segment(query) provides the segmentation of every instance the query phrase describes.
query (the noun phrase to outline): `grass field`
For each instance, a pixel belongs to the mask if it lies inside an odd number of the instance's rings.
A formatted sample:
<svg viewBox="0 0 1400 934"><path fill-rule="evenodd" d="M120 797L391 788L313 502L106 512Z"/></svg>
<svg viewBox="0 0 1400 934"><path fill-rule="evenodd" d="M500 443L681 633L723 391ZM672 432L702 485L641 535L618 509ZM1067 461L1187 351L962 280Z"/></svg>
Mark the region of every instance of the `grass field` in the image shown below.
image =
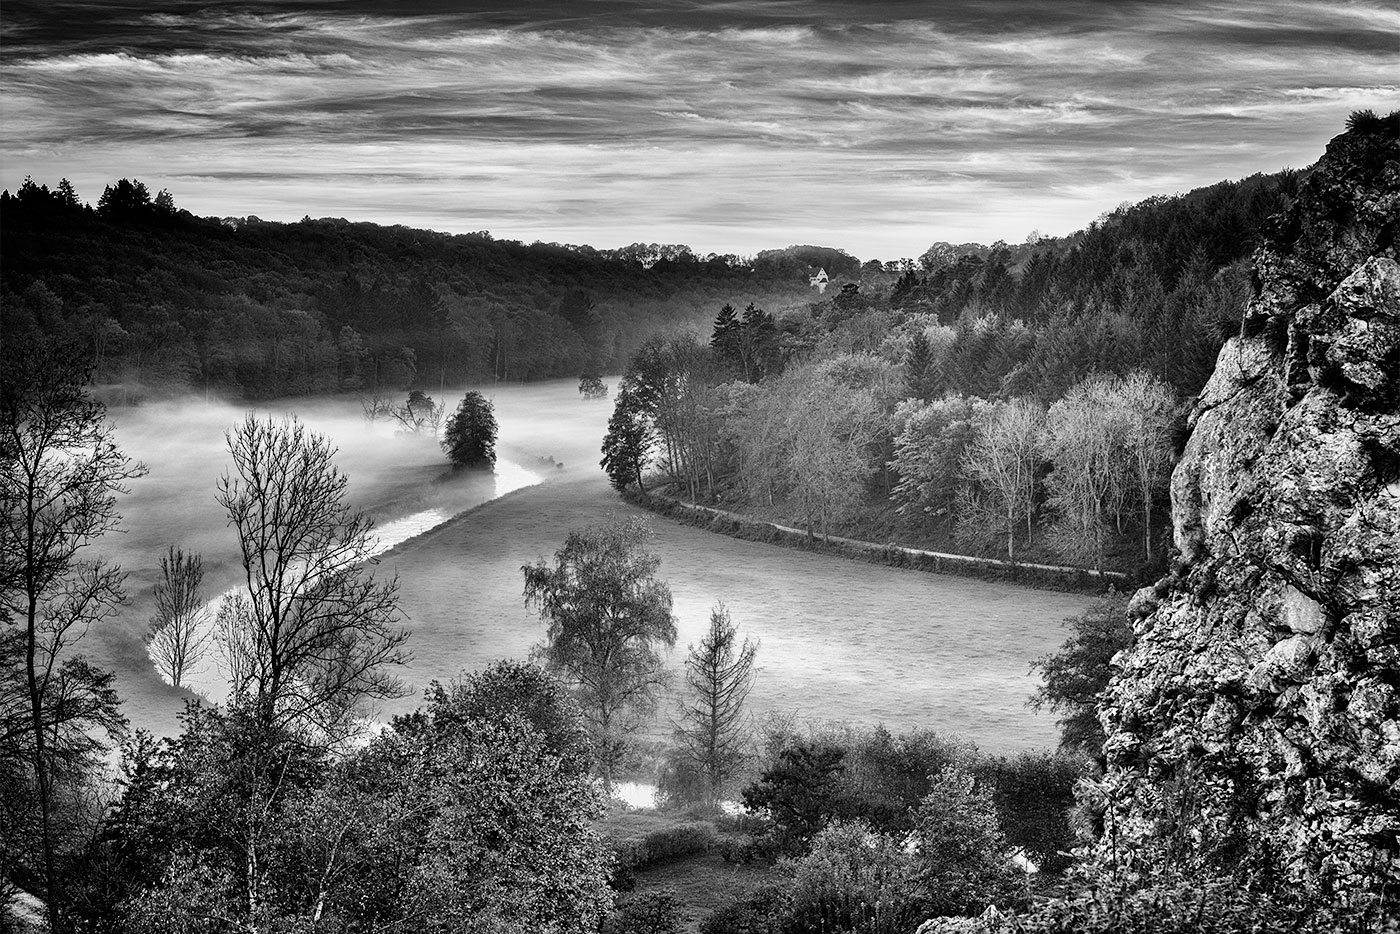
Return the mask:
<svg viewBox="0 0 1400 934"><path fill-rule="evenodd" d="M543 636L543 625L522 601L521 565L551 555L571 529L633 514L647 519L656 531L655 545L674 596L681 635L671 663L680 666L687 643L699 640L714 601L723 600L744 633L762 642L751 709L904 728L923 727L964 733L988 751L1009 751L1055 743L1053 721L1023 706L1036 683L1028 664L1063 642L1062 618L1083 611L1089 597L891 568L727 538L649 515L618 500L597 466L599 443L611 405L580 401L571 381L496 390L502 456L548 477L545 482L484 504L384 555L376 574L398 573L415 659L405 674L413 692L384 711L401 712L417 706L426 683L477 668L501 657L523 657ZM186 694L167 687L149 668L141 638L150 610L149 590L160 551L170 542L203 550L210 567L210 591L236 583L235 542L213 500L214 481L227 464L221 434L240 414L235 408L197 405L118 411L119 438L153 470L121 505L130 533L105 539L96 551L117 558L131 573L132 605L91 632L82 646L98 663L115 669L132 724L167 734ZM353 499L386 521L419 509L436 496L443 463L431 444L395 439L364 427L353 399L309 402L303 413L315 427L330 432L343 449L337 463L350 476ZM464 489L450 511L481 503L495 493L488 483ZM651 732L655 738L669 734L668 707Z"/></svg>

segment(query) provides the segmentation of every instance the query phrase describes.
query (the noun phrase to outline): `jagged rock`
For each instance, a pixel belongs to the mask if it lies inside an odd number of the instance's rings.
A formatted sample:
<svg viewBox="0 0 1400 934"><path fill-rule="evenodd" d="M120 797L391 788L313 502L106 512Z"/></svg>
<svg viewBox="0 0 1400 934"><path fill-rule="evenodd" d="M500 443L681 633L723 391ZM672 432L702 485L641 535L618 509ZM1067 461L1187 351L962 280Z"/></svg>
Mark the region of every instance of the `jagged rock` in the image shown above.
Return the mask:
<svg viewBox="0 0 1400 934"><path fill-rule="evenodd" d="M1169 862L1178 870L1231 874L1249 885L1292 885L1336 897L1400 880L1400 420L1400 269L1395 246L1400 224L1400 147L1393 119L1340 135L1301 182L1297 202L1255 256L1258 284L1238 337L1227 342L1190 418L1190 436L1172 479L1174 535L1181 557L1170 577L1133 598L1137 644L1121 657L1104 705L1106 775L1096 788L1107 806L1094 860L1100 868L1149 873Z"/></svg>

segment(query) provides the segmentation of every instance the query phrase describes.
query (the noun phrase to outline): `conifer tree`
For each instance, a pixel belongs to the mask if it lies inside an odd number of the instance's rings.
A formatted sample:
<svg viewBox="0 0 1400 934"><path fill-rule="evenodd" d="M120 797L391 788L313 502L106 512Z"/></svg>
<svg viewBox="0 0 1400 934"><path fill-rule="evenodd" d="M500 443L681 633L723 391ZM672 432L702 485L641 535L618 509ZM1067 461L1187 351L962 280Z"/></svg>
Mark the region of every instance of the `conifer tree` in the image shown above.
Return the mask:
<svg viewBox="0 0 1400 934"><path fill-rule="evenodd" d="M743 724L744 705L756 676L755 658L759 645L746 639L739 645L737 629L724 605L718 602L711 612L709 629L699 645L691 645L685 664L685 680L689 695L682 701L680 722L676 727L677 738L688 756L705 778L708 805L715 808L721 799L725 785L745 759L748 733Z"/></svg>

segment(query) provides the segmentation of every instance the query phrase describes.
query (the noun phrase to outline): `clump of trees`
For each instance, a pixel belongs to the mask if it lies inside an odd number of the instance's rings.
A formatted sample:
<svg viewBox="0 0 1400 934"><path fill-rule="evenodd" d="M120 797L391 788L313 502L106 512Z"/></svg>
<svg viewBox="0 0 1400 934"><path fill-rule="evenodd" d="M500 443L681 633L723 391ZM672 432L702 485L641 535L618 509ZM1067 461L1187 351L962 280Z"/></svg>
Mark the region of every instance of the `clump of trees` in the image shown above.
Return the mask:
<svg viewBox="0 0 1400 934"><path fill-rule="evenodd" d="M498 429L493 404L478 392L468 391L447 423L441 443L442 448L455 469L495 468L496 456L495 447Z"/></svg>

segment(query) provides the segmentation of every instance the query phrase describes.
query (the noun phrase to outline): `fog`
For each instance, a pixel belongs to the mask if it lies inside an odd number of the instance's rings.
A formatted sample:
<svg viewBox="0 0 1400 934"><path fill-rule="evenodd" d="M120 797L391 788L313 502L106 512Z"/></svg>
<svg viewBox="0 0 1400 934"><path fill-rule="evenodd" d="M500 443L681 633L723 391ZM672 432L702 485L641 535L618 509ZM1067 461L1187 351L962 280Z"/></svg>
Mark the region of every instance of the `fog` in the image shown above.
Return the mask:
<svg viewBox="0 0 1400 934"><path fill-rule="evenodd" d="M357 396L282 400L271 406L250 406L200 399L155 402L133 407L108 408L122 450L147 466L149 474L131 483L131 494L119 498L122 531L101 538L89 551L118 563L128 574L129 604L91 630L78 647L94 661L117 672L117 687L132 725L166 736L177 730L176 716L192 693L166 685L148 659L143 639L149 625L160 558L171 544L204 556L206 596L213 598L242 582L237 539L214 495L218 478L232 467L225 436L248 412L280 419L294 415L311 430L327 436L336 447L335 464L347 477L350 504L372 516L382 551L493 498L561 473L571 461L593 465L611 406L605 402L586 402L578 398L573 380L530 385L460 387L432 394L451 410L469 387L493 399L500 428L496 473L464 472L454 475L435 438L406 434L392 421L365 422ZM187 679L216 701L223 698L212 651Z"/></svg>

